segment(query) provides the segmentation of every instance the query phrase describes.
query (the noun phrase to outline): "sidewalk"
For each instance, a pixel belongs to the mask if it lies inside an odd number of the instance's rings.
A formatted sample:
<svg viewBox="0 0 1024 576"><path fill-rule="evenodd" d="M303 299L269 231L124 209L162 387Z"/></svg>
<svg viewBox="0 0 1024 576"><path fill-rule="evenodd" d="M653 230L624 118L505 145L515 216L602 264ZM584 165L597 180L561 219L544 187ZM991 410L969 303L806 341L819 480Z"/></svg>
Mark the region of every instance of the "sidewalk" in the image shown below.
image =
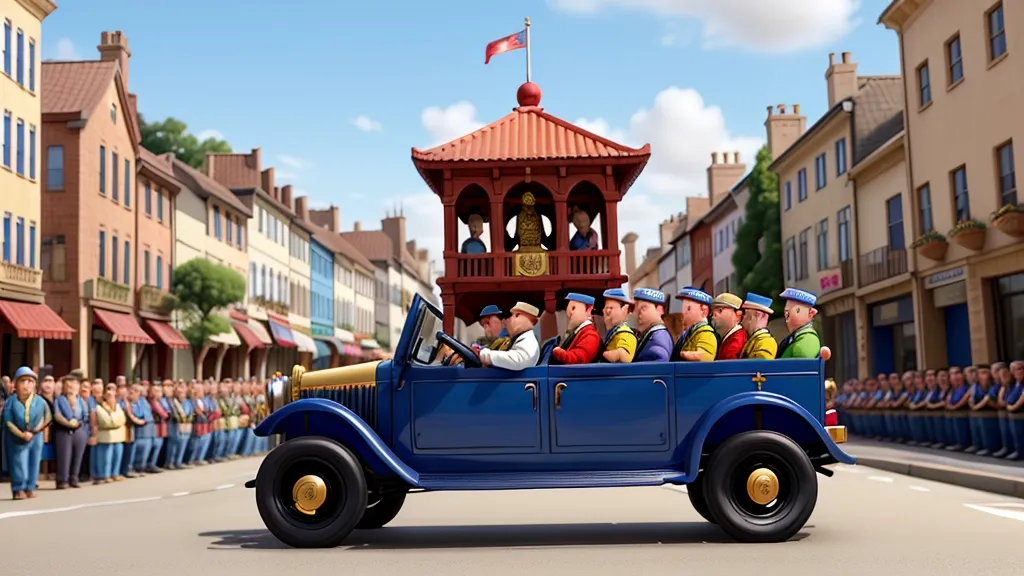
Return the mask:
<svg viewBox="0 0 1024 576"><path fill-rule="evenodd" d="M850 454L857 458L857 464L890 472L1024 499L1024 462L1013 462L961 453L880 442L855 437L841 447Z"/></svg>

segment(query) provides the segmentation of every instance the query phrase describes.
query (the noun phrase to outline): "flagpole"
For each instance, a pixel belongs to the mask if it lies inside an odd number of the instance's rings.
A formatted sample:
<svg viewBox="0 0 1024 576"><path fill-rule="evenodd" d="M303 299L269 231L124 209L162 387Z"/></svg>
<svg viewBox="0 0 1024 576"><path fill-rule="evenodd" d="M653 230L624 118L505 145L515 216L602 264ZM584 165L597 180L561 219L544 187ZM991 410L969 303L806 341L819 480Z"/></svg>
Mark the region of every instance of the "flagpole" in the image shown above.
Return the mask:
<svg viewBox="0 0 1024 576"><path fill-rule="evenodd" d="M531 66L530 31L531 23L529 17L525 17L525 27L526 71L526 81L531 82Z"/></svg>

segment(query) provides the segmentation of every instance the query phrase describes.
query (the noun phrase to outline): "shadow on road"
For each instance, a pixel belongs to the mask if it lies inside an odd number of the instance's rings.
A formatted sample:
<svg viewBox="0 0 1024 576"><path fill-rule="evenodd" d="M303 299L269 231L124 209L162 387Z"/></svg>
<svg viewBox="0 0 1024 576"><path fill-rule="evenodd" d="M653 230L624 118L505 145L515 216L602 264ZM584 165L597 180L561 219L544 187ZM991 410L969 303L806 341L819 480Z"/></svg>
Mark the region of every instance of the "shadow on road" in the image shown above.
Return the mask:
<svg viewBox="0 0 1024 576"><path fill-rule="evenodd" d="M685 523L553 524L498 526L438 526L392 527L371 531L355 531L340 548L353 550L421 549L511 547L603 546L610 545L736 543L716 526L701 522ZM212 539L211 548L261 549L288 549L266 530L237 530L199 533L200 537ZM800 541L809 535L802 531L789 541Z"/></svg>

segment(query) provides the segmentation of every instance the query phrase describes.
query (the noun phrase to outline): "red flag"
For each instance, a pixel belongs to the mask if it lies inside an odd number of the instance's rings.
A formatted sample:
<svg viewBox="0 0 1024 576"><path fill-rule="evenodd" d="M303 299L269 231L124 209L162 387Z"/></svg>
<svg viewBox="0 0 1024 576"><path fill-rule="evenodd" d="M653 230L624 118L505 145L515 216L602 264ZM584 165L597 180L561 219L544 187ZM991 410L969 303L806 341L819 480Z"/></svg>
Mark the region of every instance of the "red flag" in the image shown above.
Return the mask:
<svg viewBox="0 0 1024 576"><path fill-rule="evenodd" d="M518 49L526 48L526 29L517 33L498 40L493 41L487 44L485 52L485 65L489 62L492 56Z"/></svg>

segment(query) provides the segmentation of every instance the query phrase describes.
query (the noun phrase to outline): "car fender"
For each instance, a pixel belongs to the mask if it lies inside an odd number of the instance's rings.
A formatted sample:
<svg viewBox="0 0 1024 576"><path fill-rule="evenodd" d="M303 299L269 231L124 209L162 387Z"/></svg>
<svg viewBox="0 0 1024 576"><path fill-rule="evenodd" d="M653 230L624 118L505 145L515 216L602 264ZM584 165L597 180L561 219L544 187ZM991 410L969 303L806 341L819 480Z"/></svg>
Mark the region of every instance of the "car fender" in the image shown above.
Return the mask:
<svg viewBox="0 0 1024 576"><path fill-rule="evenodd" d="M289 436L315 435L330 438L339 442L361 457L376 474L394 474L412 486L418 486L418 473L399 459L367 423L348 408L331 400L319 398L309 398L290 403L271 414L256 427L255 434L262 437L278 434Z"/></svg>
<svg viewBox="0 0 1024 576"><path fill-rule="evenodd" d="M701 456L706 438L716 423L727 414L738 408L750 406L767 406L788 410L803 419L816 433L828 452L836 461L846 464L856 464L856 459L847 454L833 441L824 428L806 409L784 396L768 392L746 392L726 398L718 402L705 411L695 424L684 445L684 453L687 457L684 473L689 480L695 478L699 470Z"/></svg>

